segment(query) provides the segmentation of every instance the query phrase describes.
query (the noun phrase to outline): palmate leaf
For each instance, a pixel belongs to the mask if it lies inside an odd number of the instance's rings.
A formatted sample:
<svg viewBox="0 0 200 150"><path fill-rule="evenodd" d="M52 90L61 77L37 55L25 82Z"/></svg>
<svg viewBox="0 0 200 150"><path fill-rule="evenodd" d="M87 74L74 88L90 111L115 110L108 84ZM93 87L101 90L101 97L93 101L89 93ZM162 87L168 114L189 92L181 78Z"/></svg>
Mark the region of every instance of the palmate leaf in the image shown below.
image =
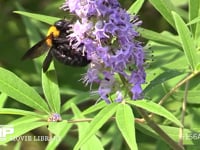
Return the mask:
<svg viewBox="0 0 200 150"><path fill-rule="evenodd" d="M19 102L24 104L39 111L49 113L49 109L47 104L46 104L44 99L31 87L14 74L11 72L5 69L0 67L0 91L4 92L5 93L10 97L11 97Z"/></svg>

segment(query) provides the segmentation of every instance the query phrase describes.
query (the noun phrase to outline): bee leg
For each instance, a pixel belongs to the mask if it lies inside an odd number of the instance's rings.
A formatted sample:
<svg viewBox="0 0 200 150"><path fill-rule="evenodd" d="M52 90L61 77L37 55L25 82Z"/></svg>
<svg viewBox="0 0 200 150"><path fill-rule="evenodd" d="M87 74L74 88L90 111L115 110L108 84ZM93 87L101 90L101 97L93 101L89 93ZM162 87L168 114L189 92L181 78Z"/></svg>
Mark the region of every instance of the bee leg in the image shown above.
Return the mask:
<svg viewBox="0 0 200 150"><path fill-rule="evenodd" d="M43 63L43 72L46 72L48 69L53 58L52 53L52 48L51 48L48 53Z"/></svg>

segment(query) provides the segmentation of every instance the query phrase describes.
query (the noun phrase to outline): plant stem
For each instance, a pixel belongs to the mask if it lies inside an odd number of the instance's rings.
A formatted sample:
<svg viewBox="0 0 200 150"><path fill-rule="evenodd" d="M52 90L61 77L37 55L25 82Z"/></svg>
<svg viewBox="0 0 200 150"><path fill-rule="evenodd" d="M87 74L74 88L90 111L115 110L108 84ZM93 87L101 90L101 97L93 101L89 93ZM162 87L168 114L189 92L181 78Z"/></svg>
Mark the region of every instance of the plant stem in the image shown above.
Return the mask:
<svg viewBox="0 0 200 150"><path fill-rule="evenodd" d="M181 122L183 126L183 127L180 127L179 132L179 145L183 145L183 137L184 124L184 120L186 108L187 101L188 91L189 85L189 81L187 81L185 87L184 97L182 105L181 121Z"/></svg>
<svg viewBox="0 0 200 150"><path fill-rule="evenodd" d="M157 133L158 133L163 140L172 148L175 150L184 150L184 147L183 147L170 138L155 122L149 118L149 117L145 110L141 109L142 108L137 108L137 109L140 114L145 120L150 127Z"/></svg>
<svg viewBox="0 0 200 150"><path fill-rule="evenodd" d="M181 86L191 79L192 78L200 73L200 72L194 72L190 74L185 78L178 83L177 83L175 87L174 87L160 100L158 104L161 104L159 105L163 104L166 99L173 93Z"/></svg>

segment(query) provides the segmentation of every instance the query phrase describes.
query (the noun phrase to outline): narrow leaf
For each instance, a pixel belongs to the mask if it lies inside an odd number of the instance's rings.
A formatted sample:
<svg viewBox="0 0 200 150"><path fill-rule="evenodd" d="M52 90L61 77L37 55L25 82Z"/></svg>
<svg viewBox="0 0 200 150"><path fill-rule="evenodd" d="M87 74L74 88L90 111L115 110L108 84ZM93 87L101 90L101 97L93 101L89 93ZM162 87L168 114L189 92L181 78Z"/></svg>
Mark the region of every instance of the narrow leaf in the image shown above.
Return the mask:
<svg viewBox="0 0 200 150"><path fill-rule="evenodd" d="M106 101L102 101L92 106L85 110L84 109L83 115L91 114L92 113L96 111L101 109L107 105L105 102Z"/></svg>
<svg viewBox="0 0 200 150"><path fill-rule="evenodd" d="M60 94L56 75L55 70L50 70L45 73L42 73L42 85L45 96L52 111L55 112L60 113Z"/></svg>
<svg viewBox="0 0 200 150"><path fill-rule="evenodd" d="M142 37L143 37L152 41L158 42L158 43L167 45L175 47L181 50L182 50L181 44L179 40L178 40L173 36L171 36L163 34L161 36L161 33L158 33L154 31L142 28L138 28L138 30Z"/></svg>
<svg viewBox="0 0 200 150"><path fill-rule="evenodd" d="M49 16L40 14L32 13L21 11L13 11L14 13L19 14L32 18L36 20L38 20L45 23L50 24L55 24L53 23L61 18Z"/></svg>
<svg viewBox="0 0 200 150"><path fill-rule="evenodd" d="M0 67L0 91L4 92L5 93L9 96L18 101L28 106L40 111L48 113L49 111L49 109L43 98L31 87L14 74L11 72L7 70Z"/></svg>
<svg viewBox="0 0 200 150"><path fill-rule="evenodd" d="M200 140L199 137L199 129L193 130L195 129L190 130L186 128L184 128L183 133L183 144L186 145L194 145L194 140L195 142L195 147L197 143L199 145ZM179 136L180 128L176 127L169 126L159 125L160 128L167 133L168 133L168 137L169 135L173 140L178 142L180 138ZM160 139L160 136L153 130L148 125L144 124L143 124L139 123L141 124L136 124L137 129L141 132L145 134L150 136L151 137L158 139Z"/></svg>
<svg viewBox="0 0 200 150"><path fill-rule="evenodd" d="M29 39L29 45L31 46L33 45L40 40L41 40L41 35L38 29L41 29L37 27L36 26L31 20L31 19L24 16L22 16L22 20L25 26L26 33ZM42 57L39 57L39 59L34 59L34 61L36 69L37 72L40 73L42 65L43 60ZM21 12L26 10L18 3L16 3L16 6L19 11L20 9L20 13Z"/></svg>
<svg viewBox="0 0 200 150"><path fill-rule="evenodd" d="M178 125L178 126L182 127L182 125L180 121L170 112L162 106L151 101L144 100L141 100L137 101L128 101L126 102L130 104L144 109L155 114L162 116Z"/></svg>
<svg viewBox="0 0 200 150"><path fill-rule="evenodd" d="M47 118L47 116L46 115L42 115L35 112L22 110L18 109L14 109L13 107L13 109L9 108L0 108L0 114L4 114L15 115L21 115L28 116L26 115L30 116L34 116L40 118Z"/></svg>
<svg viewBox="0 0 200 150"><path fill-rule="evenodd" d="M199 90L196 90L192 89L194 90L189 90L188 92L187 99L187 103L190 104L200 104L199 97L200 97L200 93ZM182 97L184 95L185 91L179 90L180 91L176 91L173 95L176 100L181 100L180 97Z"/></svg>
<svg viewBox="0 0 200 150"><path fill-rule="evenodd" d="M158 75L155 79L151 81L149 85L144 89L144 93L147 92L153 88L157 85L161 84L167 81L180 75L183 75L184 73L183 71L175 70L169 70L167 71L166 71L162 73L159 74L161 75Z"/></svg>
<svg viewBox="0 0 200 150"><path fill-rule="evenodd" d="M19 140L21 137L22 142L25 137L24 136L20 136L30 131L39 127L47 125L47 122L35 122L37 121L32 122L32 120L26 121L24 122L21 118L18 120L18 119L14 121L16 122L12 122L9 124L12 128L13 126L14 132L11 134L7 134L6 138L5 139L0 141L0 145L2 145L10 141L14 140L14 138L18 137ZM33 141L34 139L33 140L31 136L30 139L31 140ZM23 119L25 119L24 117Z"/></svg>
<svg viewBox="0 0 200 150"><path fill-rule="evenodd" d="M200 16L198 17L197 17L187 23L187 25L192 25L200 22Z"/></svg>
<svg viewBox="0 0 200 150"><path fill-rule="evenodd" d="M67 110L71 107L71 103L73 103L78 104L86 101L90 99L90 94L87 92L79 92L81 93L76 95L78 96L73 96L72 98L68 99L67 100L62 106L61 108L61 112L63 112ZM67 93L66 95L68 95Z"/></svg>
<svg viewBox="0 0 200 150"><path fill-rule="evenodd" d="M21 117L10 122L9 121L9 125L13 125L18 126L16 125L24 124L28 123L33 122L41 121L41 116L40 118L36 116L23 116Z"/></svg>
<svg viewBox="0 0 200 150"><path fill-rule="evenodd" d="M195 33L198 33L198 28L200 27L200 23L198 23L197 22L198 20L199 14L200 14L199 10L200 6L200 1L198 0L189 0L189 24L191 25L190 28L191 26L191 31L195 37L199 36L200 35ZM198 24L193 24L196 23Z"/></svg>
<svg viewBox="0 0 200 150"><path fill-rule="evenodd" d="M103 150L102 144L101 143L99 139L94 135L81 147L81 150ZM78 129L79 138L80 138L86 134L85 132L89 125L89 123L85 122L79 122L81 123L77 123ZM72 110L75 116L74 118L77 119L81 119L85 118L82 114L81 112L75 104L70 105L72 106Z"/></svg>
<svg viewBox="0 0 200 150"><path fill-rule="evenodd" d="M137 14L143 5L144 1L145 0L138 0L134 2L128 10L128 13L133 14Z"/></svg>
<svg viewBox="0 0 200 150"><path fill-rule="evenodd" d="M118 127L126 141L129 146L131 150L136 150L138 149L137 146L135 134L135 126L134 119L135 121L134 116L132 110L130 106L126 104L120 104L117 109L116 116L116 120Z"/></svg>
<svg viewBox="0 0 200 150"><path fill-rule="evenodd" d="M72 124L69 124L65 121L61 121L63 122L50 122L48 126L50 127L48 129L52 132L50 133L54 133L55 135L55 136L48 144L45 150L55 150L58 145L60 144L63 139L67 134L72 126Z"/></svg>
<svg viewBox="0 0 200 150"><path fill-rule="evenodd" d="M198 64L198 59L196 50L195 45L194 39L191 37L192 35L187 26L184 22L179 15L174 12L172 12L175 23L177 30L178 34L179 34L183 49L189 65L191 66L193 70L195 70Z"/></svg>
<svg viewBox="0 0 200 150"><path fill-rule="evenodd" d="M3 107L7 99L7 95L5 93L1 93L0 96L0 108Z"/></svg>
<svg viewBox="0 0 200 150"><path fill-rule="evenodd" d="M174 27L175 27L171 12L172 11L176 10L175 9L172 3L170 2L172 1L166 0L149 0L152 5L157 9L166 20L167 22L168 20L168 23Z"/></svg>
<svg viewBox="0 0 200 150"><path fill-rule="evenodd" d="M80 138L74 149L75 150L77 150L87 141L105 124L108 119L112 117L112 115L116 112L117 104L113 103L108 105L98 113L90 124L88 128L87 128L85 133L86 133L85 135Z"/></svg>

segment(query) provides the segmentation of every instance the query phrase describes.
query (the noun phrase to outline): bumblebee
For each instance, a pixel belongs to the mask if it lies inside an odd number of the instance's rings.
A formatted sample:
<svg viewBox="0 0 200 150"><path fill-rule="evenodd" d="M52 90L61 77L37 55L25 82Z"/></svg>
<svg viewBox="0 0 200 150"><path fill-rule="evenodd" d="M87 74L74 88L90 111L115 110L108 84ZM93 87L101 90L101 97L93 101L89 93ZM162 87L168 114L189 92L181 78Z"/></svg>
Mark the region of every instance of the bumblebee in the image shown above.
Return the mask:
<svg viewBox="0 0 200 150"><path fill-rule="evenodd" d="M54 58L60 62L66 65L73 66L85 66L91 62L87 58L87 53L83 50L84 44L82 43L78 45L76 49L71 46L77 41L71 41L67 38L68 36L71 32L71 22L67 20L63 19L64 20L59 20L52 25L49 29L46 37L37 43L26 52L22 58L22 60L29 59L33 59L38 57L45 53L47 51L49 52L48 53L43 63L43 72L46 72L48 69L50 64L53 59Z"/></svg>

